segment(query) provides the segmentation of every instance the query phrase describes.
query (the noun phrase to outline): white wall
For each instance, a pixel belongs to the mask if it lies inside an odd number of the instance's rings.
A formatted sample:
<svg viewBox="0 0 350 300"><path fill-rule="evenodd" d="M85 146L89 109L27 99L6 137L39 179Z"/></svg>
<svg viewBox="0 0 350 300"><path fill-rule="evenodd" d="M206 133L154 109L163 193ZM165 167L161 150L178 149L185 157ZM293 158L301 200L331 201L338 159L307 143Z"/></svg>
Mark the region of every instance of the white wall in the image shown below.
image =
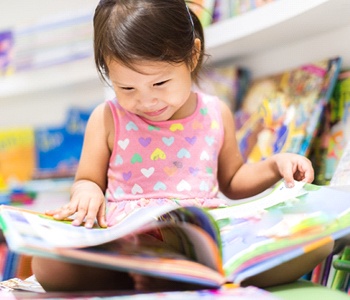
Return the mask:
<svg viewBox="0 0 350 300"><path fill-rule="evenodd" d="M267 51L263 51L253 56L243 57L236 61L238 65L243 65L253 72L254 77L256 78L271 74L274 74L309 62L313 62L336 56L342 56L342 69L350 69L350 44L349 40L350 34L350 26L345 26L325 32L321 34L309 37L306 39L288 44L283 44Z"/></svg>

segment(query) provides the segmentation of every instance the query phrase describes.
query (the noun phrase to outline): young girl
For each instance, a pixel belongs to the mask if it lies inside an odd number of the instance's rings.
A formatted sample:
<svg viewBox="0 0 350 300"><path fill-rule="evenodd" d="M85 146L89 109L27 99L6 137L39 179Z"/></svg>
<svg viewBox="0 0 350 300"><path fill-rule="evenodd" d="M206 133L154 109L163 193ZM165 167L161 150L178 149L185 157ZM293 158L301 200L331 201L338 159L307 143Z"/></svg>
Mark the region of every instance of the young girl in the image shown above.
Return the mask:
<svg viewBox="0 0 350 300"><path fill-rule="evenodd" d="M200 22L183 0L101 0L96 9L94 19L94 52L96 65L101 75L106 77L113 86L117 98L101 104L94 110L87 125L81 159L72 188L70 203L56 210L47 213L60 220L76 213L73 225L80 225L84 220L86 228L91 228L96 219L101 227L113 225L137 207L168 204L181 206L192 205L215 207L226 204L226 200L218 198L219 191L231 199L243 198L260 193L284 177L287 186L293 186L294 180L313 181L313 169L308 158L288 153L277 154L255 164L245 164L237 146L233 117L228 107L214 96L193 92L191 88L196 80L204 58L204 36ZM35 257L33 261L33 273L46 290L63 290L152 289L162 280L149 280L145 277L104 269L95 268ZM293 281L309 271L330 252L332 245L328 245L308 254L248 280L243 284L253 284L261 287ZM170 289L190 288L183 283L173 284Z"/></svg>

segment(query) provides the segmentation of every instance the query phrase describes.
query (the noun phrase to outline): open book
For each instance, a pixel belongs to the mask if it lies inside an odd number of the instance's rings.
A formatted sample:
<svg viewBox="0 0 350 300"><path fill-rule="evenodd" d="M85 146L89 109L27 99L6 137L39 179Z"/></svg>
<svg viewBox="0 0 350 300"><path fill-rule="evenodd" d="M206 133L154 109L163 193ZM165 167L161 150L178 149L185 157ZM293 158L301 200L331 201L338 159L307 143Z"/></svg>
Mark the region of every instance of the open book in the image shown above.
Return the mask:
<svg viewBox="0 0 350 300"><path fill-rule="evenodd" d="M139 209L112 227L104 229L99 228L87 229L82 226L75 227L70 224L71 220L57 221L43 214L22 209L17 207L0 206L0 223L10 250L20 253L48 257L61 260L143 274L199 284L207 288L216 288L228 282L239 283L245 279L292 259L325 243L350 233L350 193L328 187L296 182L295 188L286 188L283 180L267 193L249 201L240 201L236 205L212 210L195 207L160 206Z"/></svg>

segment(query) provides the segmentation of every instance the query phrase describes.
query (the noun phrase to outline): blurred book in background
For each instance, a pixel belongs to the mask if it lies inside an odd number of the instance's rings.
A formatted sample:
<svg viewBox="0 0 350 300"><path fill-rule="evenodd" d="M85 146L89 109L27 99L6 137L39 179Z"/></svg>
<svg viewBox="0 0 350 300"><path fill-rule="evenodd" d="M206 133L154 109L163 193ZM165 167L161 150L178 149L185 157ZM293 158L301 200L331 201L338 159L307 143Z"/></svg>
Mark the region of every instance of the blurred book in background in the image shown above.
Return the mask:
<svg viewBox="0 0 350 300"><path fill-rule="evenodd" d="M198 88L205 93L217 96L220 99L227 103L230 108L232 112L239 110L244 96L248 88L250 81L250 73L248 69L243 68L233 65L226 65L228 66L207 67L200 75L200 81L198 85Z"/></svg>
<svg viewBox="0 0 350 300"><path fill-rule="evenodd" d="M237 137L241 151L245 159L250 162L260 161L274 154L281 152L289 152L308 155L312 141L317 132L325 108L332 94L341 66L341 58L337 57L313 63L309 63L281 73L254 80L250 86L242 104L241 110L236 115Z"/></svg>
<svg viewBox="0 0 350 300"><path fill-rule="evenodd" d="M14 182L23 182L32 178L36 162L35 155L34 128L28 127L21 128L0 129L0 190L6 188L9 183Z"/></svg>
<svg viewBox="0 0 350 300"><path fill-rule="evenodd" d="M212 23L213 19L215 0L192 0L187 2L187 3L190 8L197 16L201 22L202 26L205 27L209 26Z"/></svg>
<svg viewBox="0 0 350 300"><path fill-rule="evenodd" d="M0 34L0 77L3 76L7 76L13 73L13 49L14 39L13 34L11 30L7 30L5 31L1 31Z"/></svg>
<svg viewBox="0 0 350 300"><path fill-rule="evenodd" d="M92 26L92 12L83 12L85 11L69 15L53 15L48 18L38 20L28 24L20 24L13 29L14 43L14 67L16 72L41 68L64 63L71 61L88 57L93 55L92 42L93 35Z"/></svg>
<svg viewBox="0 0 350 300"><path fill-rule="evenodd" d="M69 177L74 176L80 157L84 136L85 129L91 110L87 109L71 108L68 112L66 122L61 126L37 128L35 130L35 145L37 161L34 177L37 178L46 178Z"/></svg>

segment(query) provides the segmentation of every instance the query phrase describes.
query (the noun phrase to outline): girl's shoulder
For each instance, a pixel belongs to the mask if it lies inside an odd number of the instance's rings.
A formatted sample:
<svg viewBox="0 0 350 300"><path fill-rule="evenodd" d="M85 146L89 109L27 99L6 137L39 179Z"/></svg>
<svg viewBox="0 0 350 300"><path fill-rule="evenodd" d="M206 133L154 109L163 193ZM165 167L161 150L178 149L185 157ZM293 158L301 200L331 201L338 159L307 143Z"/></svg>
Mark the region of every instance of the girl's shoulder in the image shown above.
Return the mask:
<svg viewBox="0 0 350 300"><path fill-rule="evenodd" d="M204 93L205 92L197 92L199 103L210 108L214 108L219 111L220 111L223 116L226 116L228 113L231 114L231 111L227 103L220 99L218 96Z"/></svg>
<svg viewBox="0 0 350 300"><path fill-rule="evenodd" d="M220 101L220 100L216 95L208 94L204 92L200 91L196 91L197 97L199 101L205 103L209 103L213 104L221 102Z"/></svg>
<svg viewBox="0 0 350 300"><path fill-rule="evenodd" d="M108 102L105 102L98 104L93 110L90 116L90 119L100 119L102 118L107 120L110 118L112 118L112 110Z"/></svg>

